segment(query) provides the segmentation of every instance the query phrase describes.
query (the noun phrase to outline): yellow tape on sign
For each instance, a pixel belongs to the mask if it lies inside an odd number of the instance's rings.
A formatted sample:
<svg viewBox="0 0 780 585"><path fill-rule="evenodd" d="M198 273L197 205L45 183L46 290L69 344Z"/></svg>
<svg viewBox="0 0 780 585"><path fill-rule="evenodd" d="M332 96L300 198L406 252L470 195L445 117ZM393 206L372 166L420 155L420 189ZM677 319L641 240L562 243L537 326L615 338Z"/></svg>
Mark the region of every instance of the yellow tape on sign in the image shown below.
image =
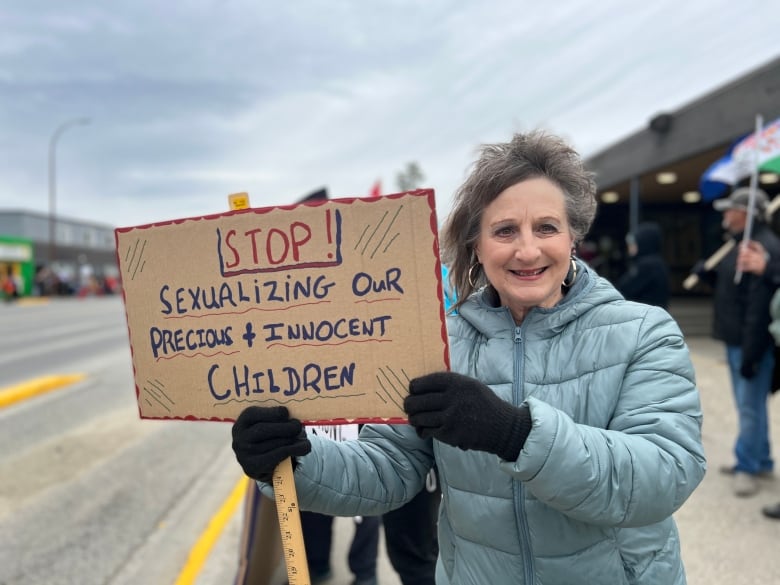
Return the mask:
<svg viewBox="0 0 780 585"><path fill-rule="evenodd" d="M250 207L248 193L244 192L232 194L231 193L228 197L230 208L231 210L235 210L246 209Z"/></svg>
<svg viewBox="0 0 780 585"><path fill-rule="evenodd" d="M289 585L311 585L308 568L297 496L295 488L291 458L287 458L276 467L273 477L273 485L277 512L281 535L282 548L286 564Z"/></svg>

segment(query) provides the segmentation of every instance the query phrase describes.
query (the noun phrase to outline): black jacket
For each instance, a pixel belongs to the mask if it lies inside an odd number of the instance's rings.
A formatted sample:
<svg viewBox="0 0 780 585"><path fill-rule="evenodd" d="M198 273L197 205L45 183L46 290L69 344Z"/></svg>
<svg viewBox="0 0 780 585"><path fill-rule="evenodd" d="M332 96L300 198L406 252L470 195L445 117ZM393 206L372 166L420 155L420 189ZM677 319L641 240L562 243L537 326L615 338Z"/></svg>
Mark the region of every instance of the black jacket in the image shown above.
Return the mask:
<svg viewBox="0 0 780 585"><path fill-rule="evenodd" d="M739 284L735 283L736 261L742 233L733 237L738 242L710 273L701 273L699 277L710 282L715 287L714 302L713 337L722 341L728 345L741 346L743 354L743 362L756 363L767 349L775 345L768 328L771 318L769 310L770 301L777 287L770 279L743 272ZM771 261L780 258L780 240L765 223L755 223L752 239L759 241L770 255Z"/></svg>
<svg viewBox="0 0 780 585"><path fill-rule="evenodd" d="M638 225L635 231L631 233L629 237L633 237L637 247L637 252L630 262L628 270L616 283L616 287L626 299L666 308L668 307L670 293L668 269L661 254L662 248L662 234L659 226L654 223L643 223Z"/></svg>

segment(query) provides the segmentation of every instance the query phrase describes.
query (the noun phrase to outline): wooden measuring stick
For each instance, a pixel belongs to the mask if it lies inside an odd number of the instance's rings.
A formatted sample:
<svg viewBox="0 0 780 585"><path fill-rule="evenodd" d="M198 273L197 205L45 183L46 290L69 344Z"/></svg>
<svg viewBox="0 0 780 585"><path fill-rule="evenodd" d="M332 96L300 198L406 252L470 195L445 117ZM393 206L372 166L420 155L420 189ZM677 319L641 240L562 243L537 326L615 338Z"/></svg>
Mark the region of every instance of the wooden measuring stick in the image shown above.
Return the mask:
<svg viewBox="0 0 780 585"><path fill-rule="evenodd" d="M304 542L296 489L295 488L291 458L287 458L276 466L273 476L273 484L277 512L281 536L282 549L286 564L289 585L310 585L310 580Z"/></svg>

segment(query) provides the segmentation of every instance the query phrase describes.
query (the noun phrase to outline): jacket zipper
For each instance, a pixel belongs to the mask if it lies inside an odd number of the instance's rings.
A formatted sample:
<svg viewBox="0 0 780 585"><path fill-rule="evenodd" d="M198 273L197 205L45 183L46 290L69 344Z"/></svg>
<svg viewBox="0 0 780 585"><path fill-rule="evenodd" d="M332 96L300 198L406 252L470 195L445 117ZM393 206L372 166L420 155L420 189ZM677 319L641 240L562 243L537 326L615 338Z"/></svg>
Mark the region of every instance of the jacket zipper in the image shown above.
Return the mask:
<svg viewBox="0 0 780 585"><path fill-rule="evenodd" d="M524 583L530 585L534 584L533 554L530 545L530 532L528 527L525 503L525 485L521 482L513 482L517 487L514 494L517 519L521 534L521 545L525 574ZM514 334L514 377L512 387L514 406L520 405L524 398L524 391L521 383L524 364L522 346L523 340L521 326L516 326Z"/></svg>

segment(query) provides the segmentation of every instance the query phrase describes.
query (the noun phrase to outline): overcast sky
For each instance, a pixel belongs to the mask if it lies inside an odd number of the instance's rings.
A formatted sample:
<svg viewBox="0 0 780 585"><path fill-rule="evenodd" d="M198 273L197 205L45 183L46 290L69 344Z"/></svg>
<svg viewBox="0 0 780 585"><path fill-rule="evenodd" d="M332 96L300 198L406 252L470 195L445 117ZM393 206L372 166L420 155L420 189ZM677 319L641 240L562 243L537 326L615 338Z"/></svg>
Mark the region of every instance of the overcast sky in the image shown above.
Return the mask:
<svg viewBox="0 0 780 585"><path fill-rule="evenodd" d="M443 217L480 143L508 140L512 132L541 127L565 136L587 157L645 126L654 113L674 109L780 55L776 8L770 0L539 1L441 0L293 0L287 1L161 0L2 0L0 7L0 208L49 212L48 148L56 128L71 120L87 116L92 122L67 128L56 143L58 214L120 227L226 211L228 193L247 191L254 207L289 203L322 186L334 197L366 196L377 179L385 193L396 192L396 173L415 160L436 192L439 216Z"/></svg>

